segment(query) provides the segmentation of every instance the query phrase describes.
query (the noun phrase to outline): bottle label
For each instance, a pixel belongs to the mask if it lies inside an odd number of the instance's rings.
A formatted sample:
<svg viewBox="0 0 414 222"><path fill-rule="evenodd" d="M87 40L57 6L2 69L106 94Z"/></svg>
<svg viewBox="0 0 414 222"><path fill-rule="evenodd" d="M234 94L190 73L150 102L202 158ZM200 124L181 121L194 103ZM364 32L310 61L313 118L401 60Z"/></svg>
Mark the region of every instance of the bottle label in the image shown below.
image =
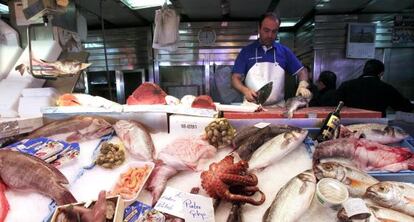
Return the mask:
<svg viewBox="0 0 414 222"><path fill-rule="evenodd" d="M327 121L327 126L333 129L335 129L339 126L340 120L337 116L332 115L328 122Z"/></svg>

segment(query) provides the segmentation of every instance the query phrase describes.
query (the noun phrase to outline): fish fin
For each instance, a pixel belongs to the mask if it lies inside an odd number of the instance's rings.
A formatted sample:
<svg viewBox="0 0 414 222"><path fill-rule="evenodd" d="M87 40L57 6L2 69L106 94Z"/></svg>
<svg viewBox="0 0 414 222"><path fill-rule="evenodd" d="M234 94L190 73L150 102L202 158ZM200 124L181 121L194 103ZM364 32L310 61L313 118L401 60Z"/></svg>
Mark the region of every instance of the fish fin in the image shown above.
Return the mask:
<svg viewBox="0 0 414 222"><path fill-rule="evenodd" d="M267 219L269 216L270 211L271 207L272 206L269 206L263 215L262 220L263 221L269 221Z"/></svg>
<svg viewBox="0 0 414 222"><path fill-rule="evenodd" d="M93 64L91 63L81 63L80 68L80 70L83 70L87 68Z"/></svg>
<svg viewBox="0 0 414 222"><path fill-rule="evenodd" d="M20 72L21 75L23 75L25 71L26 67L24 64L21 64L17 66L16 65L15 70Z"/></svg>
<svg viewBox="0 0 414 222"><path fill-rule="evenodd" d="M307 187L307 183L305 181L300 188L299 190L299 194L302 194L304 191L305 193L305 191Z"/></svg>
<svg viewBox="0 0 414 222"><path fill-rule="evenodd" d="M63 187L62 188L61 192L59 192L59 196L54 199L56 201L57 205L64 205L72 203L76 203L77 201L75 197L74 197L70 191Z"/></svg>
<svg viewBox="0 0 414 222"><path fill-rule="evenodd" d="M353 187L358 187L366 183L363 182L358 180L352 179L348 177L347 179L346 179L350 186Z"/></svg>
<svg viewBox="0 0 414 222"><path fill-rule="evenodd" d="M405 196L404 197L410 204L414 204L414 198Z"/></svg>

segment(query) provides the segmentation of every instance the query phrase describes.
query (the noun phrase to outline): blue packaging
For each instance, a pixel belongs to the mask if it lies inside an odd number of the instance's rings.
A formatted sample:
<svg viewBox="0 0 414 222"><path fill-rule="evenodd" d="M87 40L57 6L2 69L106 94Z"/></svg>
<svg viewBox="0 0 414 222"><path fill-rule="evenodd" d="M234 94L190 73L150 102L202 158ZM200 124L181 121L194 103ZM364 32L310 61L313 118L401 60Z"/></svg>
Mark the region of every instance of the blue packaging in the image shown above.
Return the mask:
<svg viewBox="0 0 414 222"><path fill-rule="evenodd" d="M152 209L152 207L141 202L137 201L135 201L127 207L125 208L124 213L124 222L134 222L138 221L138 219L144 215L144 213Z"/></svg>

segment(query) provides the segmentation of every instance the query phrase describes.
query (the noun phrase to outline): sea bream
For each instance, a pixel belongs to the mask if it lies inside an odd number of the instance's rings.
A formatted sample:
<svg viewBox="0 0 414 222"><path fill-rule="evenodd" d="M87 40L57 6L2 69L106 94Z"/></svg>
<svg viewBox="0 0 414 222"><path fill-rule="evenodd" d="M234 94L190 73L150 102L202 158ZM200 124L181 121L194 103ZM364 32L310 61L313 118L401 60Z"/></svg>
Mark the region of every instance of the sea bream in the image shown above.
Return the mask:
<svg viewBox="0 0 414 222"><path fill-rule="evenodd" d="M364 220L364 222L414 222L414 217L412 217L406 214L387 208L385 208L367 203L367 207L371 213L370 219ZM348 218L348 217L344 208L343 208L338 211L337 218L338 216L339 221L344 222L352 222L353 220Z"/></svg>
<svg viewBox="0 0 414 222"><path fill-rule="evenodd" d="M315 166L313 170L318 180L325 178L332 178L337 180L341 182L346 185L351 196L356 197L363 197L368 187L375 184L379 182L379 181L366 173L359 170L355 168L348 167L336 162L328 162L324 163L321 163Z"/></svg>
<svg viewBox="0 0 414 222"><path fill-rule="evenodd" d="M411 216L414 216L414 185L409 183L398 182L392 181L383 181L369 187L366 192L365 196L377 204L384 207L393 209Z"/></svg>
<svg viewBox="0 0 414 222"><path fill-rule="evenodd" d="M311 204L316 188L316 178L311 170L308 170L301 173L292 179L280 189L275 198L270 206L266 211L263 217L263 222L294 222L301 218L302 214L306 212Z"/></svg>
<svg viewBox="0 0 414 222"><path fill-rule="evenodd" d="M308 131L304 129L298 129L300 130L295 130L288 132L280 134L265 143L256 150L253 154L249 161L249 169L258 169L263 168L273 163L282 158L293 150L300 146L307 135Z"/></svg>
<svg viewBox="0 0 414 222"><path fill-rule="evenodd" d="M8 188L19 190L32 190L49 197L56 201L57 205L62 205L77 202L73 195L70 192L63 184L68 184L68 181L64 175L58 170L56 168L40 159L27 154L9 150L0 150L0 175L1 181L6 184Z"/></svg>
<svg viewBox="0 0 414 222"><path fill-rule="evenodd" d="M363 138L383 144L387 144L398 143L405 139L409 137L409 134L400 129L384 124L370 123L366 124L356 124L344 126L341 124L339 138Z"/></svg>
<svg viewBox="0 0 414 222"><path fill-rule="evenodd" d="M140 123L136 121L130 120L120 120L115 123L114 128L116 133L124 145L128 152L132 154L132 156L138 159L146 161L152 161L155 157L155 148L151 137L146 127Z"/></svg>
<svg viewBox="0 0 414 222"><path fill-rule="evenodd" d="M27 136L28 139L42 137L47 137L55 139L60 139L64 140L68 142L76 142L94 139L99 138L103 136L113 132L112 125L104 119L100 117L80 116L76 116L68 119L54 121L39 128L34 131Z"/></svg>
<svg viewBox="0 0 414 222"><path fill-rule="evenodd" d="M341 139L330 140L320 143L316 148L313 157L314 163L320 162L320 159L336 157L341 157L349 159L353 161L359 169L366 171L375 170L386 170L399 171L408 169L402 167L407 167L412 170L413 164L397 164L409 160L412 156L411 151L405 147L393 147L381 144L364 139L348 138L343 138ZM395 166L390 168L389 166Z"/></svg>

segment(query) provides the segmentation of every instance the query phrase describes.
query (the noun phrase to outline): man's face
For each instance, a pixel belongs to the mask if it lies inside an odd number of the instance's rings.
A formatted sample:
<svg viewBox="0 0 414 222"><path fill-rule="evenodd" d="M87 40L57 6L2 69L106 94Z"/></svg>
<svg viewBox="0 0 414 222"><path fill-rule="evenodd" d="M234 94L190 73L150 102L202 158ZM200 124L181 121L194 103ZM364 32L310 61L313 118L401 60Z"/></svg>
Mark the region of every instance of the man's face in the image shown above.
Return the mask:
<svg viewBox="0 0 414 222"><path fill-rule="evenodd" d="M260 42L268 47L272 46L272 45L275 40L276 39L278 30L280 25L278 21L268 17L264 19L261 25L259 30L260 38Z"/></svg>

